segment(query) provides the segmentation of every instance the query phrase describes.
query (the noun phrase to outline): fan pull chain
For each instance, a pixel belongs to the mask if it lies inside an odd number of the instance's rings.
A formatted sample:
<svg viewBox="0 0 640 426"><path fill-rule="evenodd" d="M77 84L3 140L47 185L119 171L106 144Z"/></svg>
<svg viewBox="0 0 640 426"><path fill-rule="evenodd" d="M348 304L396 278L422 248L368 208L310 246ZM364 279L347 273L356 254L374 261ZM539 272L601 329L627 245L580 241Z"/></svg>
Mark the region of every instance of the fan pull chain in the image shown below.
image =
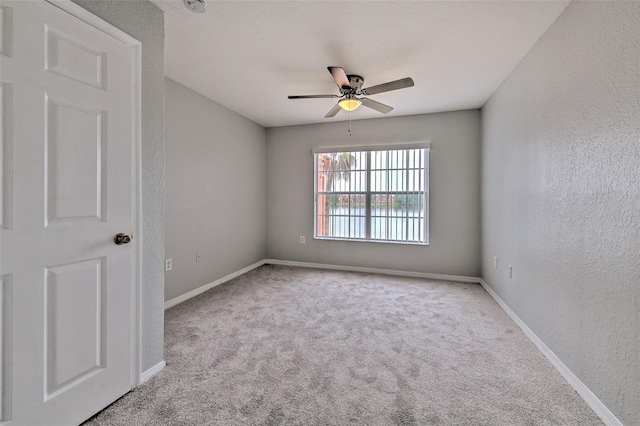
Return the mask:
<svg viewBox="0 0 640 426"><path fill-rule="evenodd" d="M349 136L352 136L351 129L351 115L352 113L353 112L349 111L349 127L348 132Z"/></svg>

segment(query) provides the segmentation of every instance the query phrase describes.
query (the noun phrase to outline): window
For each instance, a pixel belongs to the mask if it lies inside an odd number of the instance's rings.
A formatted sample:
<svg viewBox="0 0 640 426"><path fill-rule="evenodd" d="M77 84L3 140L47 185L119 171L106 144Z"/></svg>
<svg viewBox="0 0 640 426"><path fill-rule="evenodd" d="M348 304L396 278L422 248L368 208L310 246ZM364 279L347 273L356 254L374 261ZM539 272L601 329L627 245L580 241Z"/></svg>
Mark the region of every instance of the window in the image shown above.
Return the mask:
<svg viewBox="0 0 640 426"><path fill-rule="evenodd" d="M331 239L419 244L428 244L428 175L429 153L428 144L394 145L382 147L330 148L314 150L315 178L315 224L314 237L318 239Z"/></svg>

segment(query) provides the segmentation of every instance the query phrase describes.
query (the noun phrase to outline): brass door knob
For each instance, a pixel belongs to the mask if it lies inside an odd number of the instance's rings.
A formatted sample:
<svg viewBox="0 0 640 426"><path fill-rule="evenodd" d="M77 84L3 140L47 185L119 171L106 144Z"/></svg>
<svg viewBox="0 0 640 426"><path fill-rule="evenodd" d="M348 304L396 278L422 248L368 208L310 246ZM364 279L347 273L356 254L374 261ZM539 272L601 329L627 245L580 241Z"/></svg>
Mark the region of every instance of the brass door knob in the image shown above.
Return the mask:
<svg viewBox="0 0 640 426"><path fill-rule="evenodd" d="M132 237L123 233L119 233L114 237L114 241L116 245L120 245L129 243L130 242Z"/></svg>

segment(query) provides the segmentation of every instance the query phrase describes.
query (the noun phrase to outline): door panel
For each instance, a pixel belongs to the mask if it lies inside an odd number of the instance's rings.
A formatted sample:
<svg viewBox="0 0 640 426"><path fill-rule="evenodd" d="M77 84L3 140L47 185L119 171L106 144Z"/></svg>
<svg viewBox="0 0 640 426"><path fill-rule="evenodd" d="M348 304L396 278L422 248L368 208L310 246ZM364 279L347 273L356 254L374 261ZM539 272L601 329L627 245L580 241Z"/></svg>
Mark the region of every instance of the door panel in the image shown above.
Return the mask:
<svg viewBox="0 0 640 426"><path fill-rule="evenodd" d="M47 389L45 399L49 399L80 381L87 379L105 367L106 338L106 293L105 258L99 258L46 268L46 321L47 347L46 351Z"/></svg>
<svg viewBox="0 0 640 426"><path fill-rule="evenodd" d="M11 377L11 347L12 339L11 334L12 326L11 322L12 318L11 311L12 307L11 288L11 274L0 275L0 331L2 334L2 339L0 339L0 424L11 419L11 386L12 382Z"/></svg>
<svg viewBox="0 0 640 426"><path fill-rule="evenodd" d="M11 159L12 136L10 131L12 128L12 111L13 107L12 96L12 87L11 83L0 81L0 155L0 229L11 229L11 198L12 194L11 187Z"/></svg>
<svg viewBox="0 0 640 426"><path fill-rule="evenodd" d="M0 103L2 107L2 208L0 242L1 311L0 368L3 383L1 396L3 420L18 424L70 425L80 423L131 389L133 264L134 252L132 245L114 245L113 236L121 232L130 234L134 229L133 180L134 53L132 47L49 3L40 1L3 1L0 33L2 84Z"/></svg>
<svg viewBox="0 0 640 426"><path fill-rule="evenodd" d="M7 57L11 57L12 37L12 10L10 7L0 6L0 54Z"/></svg>
<svg viewBox="0 0 640 426"><path fill-rule="evenodd" d="M96 51L68 34L58 29L52 29L47 27L45 37L46 37L45 68L50 71L67 77L74 80L102 89L106 88L106 52Z"/></svg>
<svg viewBox="0 0 640 426"><path fill-rule="evenodd" d="M106 158L103 142L106 138L106 111L89 109L78 105L70 105L58 100L47 98L46 103L47 114L46 153L46 163L47 171L45 193L47 216L46 226L57 220L73 219L106 220L106 198L106 191L104 187L106 183ZM83 161L78 161L79 156Z"/></svg>

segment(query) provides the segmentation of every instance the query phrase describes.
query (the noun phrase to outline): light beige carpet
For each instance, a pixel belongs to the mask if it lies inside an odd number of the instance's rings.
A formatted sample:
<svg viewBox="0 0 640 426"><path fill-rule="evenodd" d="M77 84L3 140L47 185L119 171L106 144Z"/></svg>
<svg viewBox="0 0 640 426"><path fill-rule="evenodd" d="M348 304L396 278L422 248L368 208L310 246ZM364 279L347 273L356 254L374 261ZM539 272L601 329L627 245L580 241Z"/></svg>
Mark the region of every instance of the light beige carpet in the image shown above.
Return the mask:
<svg viewBox="0 0 640 426"><path fill-rule="evenodd" d="M265 265L173 308L166 312L166 368L151 380L130 393L89 421L88 425L532 425L594 425L602 422L491 298L480 285Z"/></svg>

